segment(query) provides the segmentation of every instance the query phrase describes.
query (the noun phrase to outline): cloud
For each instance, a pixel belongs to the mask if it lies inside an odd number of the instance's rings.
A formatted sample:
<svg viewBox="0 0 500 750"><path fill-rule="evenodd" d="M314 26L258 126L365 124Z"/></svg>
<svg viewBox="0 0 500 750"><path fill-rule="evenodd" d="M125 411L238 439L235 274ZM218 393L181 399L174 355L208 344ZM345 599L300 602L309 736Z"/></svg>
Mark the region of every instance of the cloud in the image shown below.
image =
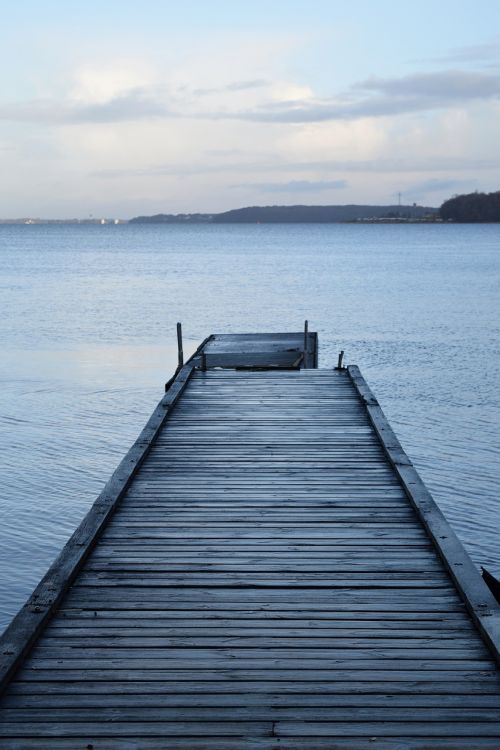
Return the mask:
<svg viewBox="0 0 500 750"><path fill-rule="evenodd" d="M264 79L256 79L252 80L246 81L241 81L228 84L225 88L225 90L230 91L238 91L265 87L269 85L269 82Z"/></svg>
<svg viewBox="0 0 500 750"><path fill-rule="evenodd" d="M214 148L212 149L206 149L204 152L205 155L209 157L223 157L221 158L240 156L246 153L243 149L239 148Z"/></svg>
<svg viewBox="0 0 500 750"><path fill-rule="evenodd" d="M77 101L37 100L0 106L0 120L33 123L42 123L52 125L63 125L97 123L109 123L172 116L166 105L151 97L147 91L139 88L101 102L89 103Z"/></svg>
<svg viewBox="0 0 500 750"><path fill-rule="evenodd" d="M211 114L216 118L232 118L253 121L283 123L302 123L341 120L350 120L368 117L380 117L415 112L424 112L473 101L500 99L500 73L488 73L451 70L447 71L409 75L399 78L371 78L355 84L344 95L329 99L299 99L294 101L270 102L252 109L238 112L221 112Z"/></svg>
<svg viewBox="0 0 500 750"><path fill-rule="evenodd" d="M138 86L97 101L67 98L62 100L34 100L0 106L0 120L58 125L135 121L160 118L164 119L183 118L195 120L236 120L287 124L353 120L435 110L476 101L496 100L500 98L500 73L488 73L452 70L441 72L414 74L399 78L370 78L355 84L344 94L327 99L319 99L305 92L302 98L291 98L284 94L279 98L256 103L250 108L240 111L229 108L213 110L202 105L198 97L190 97L188 101L178 100L163 86ZM214 93L241 91L268 86L264 80L257 79L231 83L216 89L198 89L197 92Z"/></svg>
<svg viewBox="0 0 500 750"><path fill-rule="evenodd" d="M481 44L458 47L441 56L428 59L427 62L440 63L440 62L453 63L459 62L469 63L494 61L500 58L500 42L490 42Z"/></svg>
<svg viewBox="0 0 500 750"><path fill-rule="evenodd" d="M86 76L80 75L84 82L70 96L60 100L52 99L39 99L0 105L0 121L28 122L52 125L65 125L138 121L145 119L191 117L198 119L204 115L195 99L206 95L245 91L264 87L269 84L262 79L236 81L220 87L190 90L178 88L178 91L184 91L184 98L179 98L163 86L151 85L129 87L117 92L106 95L106 91L116 87L116 80L109 75L97 86L95 82L96 74L94 70L91 75L85 70Z"/></svg>
<svg viewBox="0 0 500 750"><path fill-rule="evenodd" d="M262 192L266 192L273 193L277 192L282 193L282 192L293 193L314 192L326 190L335 190L347 188L349 183L345 180L341 179L339 180L321 180L317 181L301 180L292 180L285 183L275 182L277 183L251 183L236 185L234 187L247 189L248 188L256 189Z"/></svg>
<svg viewBox="0 0 500 750"><path fill-rule="evenodd" d="M194 176L220 173L255 174L271 172L279 173L302 172L310 171L328 173L336 172L353 173L383 173L390 174L426 172L487 171L500 169L500 159L485 159L454 157L445 157L438 155L417 159L380 158L369 160L282 161L271 154L263 156L261 161L224 161L224 157L236 156L245 152L238 150L222 150L209 151L211 156L220 157L222 161L207 163L163 163L134 168L116 168L102 169L92 172L91 176L103 179L114 179L174 176ZM327 185L329 181L319 181L315 184Z"/></svg>
<svg viewBox="0 0 500 750"><path fill-rule="evenodd" d="M362 90L373 91L379 94L406 99L410 97L422 97L426 102L436 97L440 102L447 101L478 99L486 99L500 96L500 74L495 74L454 70L448 71L409 75L401 78L388 78L384 79L370 78L355 85L354 90L358 88Z"/></svg>
<svg viewBox="0 0 500 750"><path fill-rule="evenodd" d="M230 92L236 92L249 90L267 87L270 83L264 79L254 79L252 80L248 80L236 81L222 86L203 88L196 88L191 92L196 96L202 96Z"/></svg>

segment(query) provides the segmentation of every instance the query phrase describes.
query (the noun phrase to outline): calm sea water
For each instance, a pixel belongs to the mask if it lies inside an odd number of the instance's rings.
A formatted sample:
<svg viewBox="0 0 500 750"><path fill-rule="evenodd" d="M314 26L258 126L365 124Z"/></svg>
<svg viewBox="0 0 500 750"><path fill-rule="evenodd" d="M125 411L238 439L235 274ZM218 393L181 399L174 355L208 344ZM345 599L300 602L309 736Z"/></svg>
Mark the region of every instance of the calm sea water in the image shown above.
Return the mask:
<svg viewBox="0 0 500 750"><path fill-rule="evenodd" d="M499 467L496 460L500 427L499 277L500 273L500 228L496 226L401 225L55 226L0 226L1 379L0 398L1 451L0 458L0 629L8 623L90 506L101 487L152 411L175 364L175 323L180 319L193 345L209 333L301 329L306 317L320 336L320 366L333 366L340 348L346 351L347 363L358 363L429 488L475 560L500 574Z"/></svg>

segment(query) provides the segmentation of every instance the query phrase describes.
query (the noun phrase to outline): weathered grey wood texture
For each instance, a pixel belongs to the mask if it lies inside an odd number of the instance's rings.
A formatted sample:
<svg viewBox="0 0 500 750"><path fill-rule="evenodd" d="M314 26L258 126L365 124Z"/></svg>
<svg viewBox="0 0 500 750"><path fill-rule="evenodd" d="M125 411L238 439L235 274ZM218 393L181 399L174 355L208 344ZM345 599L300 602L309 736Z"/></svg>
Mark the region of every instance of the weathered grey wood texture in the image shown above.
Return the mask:
<svg viewBox="0 0 500 750"><path fill-rule="evenodd" d="M253 368L286 369L302 367L304 363L304 354L306 367L311 368L317 367L317 334L309 331L305 337L304 332L289 333L214 334L205 345L204 349L207 365L213 367L218 366L232 368Z"/></svg>
<svg viewBox="0 0 500 750"><path fill-rule="evenodd" d="M270 372L211 370L194 372L93 549L0 703L0 744L12 750L52 748L230 750L327 750L496 749L500 748L500 679L498 670L384 448L351 373L313 370Z"/></svg>

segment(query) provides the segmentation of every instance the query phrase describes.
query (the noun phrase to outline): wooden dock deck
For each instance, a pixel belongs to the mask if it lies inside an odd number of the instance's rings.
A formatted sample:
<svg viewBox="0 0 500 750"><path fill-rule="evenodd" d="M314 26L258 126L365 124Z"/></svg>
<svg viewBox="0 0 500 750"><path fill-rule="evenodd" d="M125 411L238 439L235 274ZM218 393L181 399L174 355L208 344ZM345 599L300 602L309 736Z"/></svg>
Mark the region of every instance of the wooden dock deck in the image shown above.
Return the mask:
<svg viewBox="0 0 500 750"><path fill-rule="evenodd" d="M0 707L0 746L13 750L273 750L498 750L500 746L500 609L404 453L358 369L332 370L305 369L282 356L289 343L277 348L277 361L256 359L257 369L233 369L253 364L244 339L227 341L232 351L208 348L204 361L200 351L179 372L139 438L63 552L0 640L0 680L5 692ZM231 355L223 369L214 369L208 355Z"/></svg>

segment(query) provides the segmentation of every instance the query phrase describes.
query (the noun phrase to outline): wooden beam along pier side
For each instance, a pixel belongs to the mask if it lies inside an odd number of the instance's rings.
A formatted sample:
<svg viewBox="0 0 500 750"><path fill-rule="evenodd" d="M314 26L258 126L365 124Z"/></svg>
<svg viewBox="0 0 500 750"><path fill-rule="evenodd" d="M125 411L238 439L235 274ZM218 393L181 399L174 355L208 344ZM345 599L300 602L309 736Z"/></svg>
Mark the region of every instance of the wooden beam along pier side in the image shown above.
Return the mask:
<svg viewBox="0 0 500 750"><path fill-rule="evenodd" d="M312 750L499 750L500 738L500 608L407 457L357 366L317 369L317 335L306 327L298 333L210 335L185 364L178 327L179 367L158 407L75 533L0 640L0 747L10 750Z"/></svg>

